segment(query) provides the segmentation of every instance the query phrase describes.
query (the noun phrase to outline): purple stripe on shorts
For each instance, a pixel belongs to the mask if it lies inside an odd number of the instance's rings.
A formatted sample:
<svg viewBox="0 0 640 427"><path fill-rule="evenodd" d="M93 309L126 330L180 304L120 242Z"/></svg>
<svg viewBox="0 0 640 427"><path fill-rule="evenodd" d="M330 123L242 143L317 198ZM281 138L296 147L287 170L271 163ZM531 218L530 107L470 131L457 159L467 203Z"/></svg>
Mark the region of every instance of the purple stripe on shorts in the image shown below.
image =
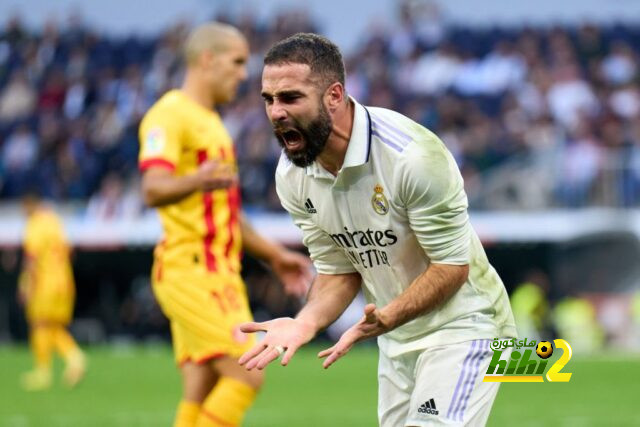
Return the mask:
<svg viewBox="0 0 640 427"><path fill-rule="evenodd" d="M459 412L463 400L467 393L475 367L476 360L479 358L483 351L482 346L482 340L475 340L477 346L469 359L466 370L465 375L462 381L461 388L461 392L457 400L453 406L452 404L453 411L451 414L451 419L455 420L458 412Z"/></svg>
<svg viewBox="0 0 640 427"><path fill-rule="evenodd" d="M372 119L373 123L378 127L386 130L394 134L399 138L405 142L405 145L412 140L411 136L405 133L399 129L395 126L387 122L379 116L374 115Z"/></svg>
<svg viewBox="0 0 640 427"><path fill-rule="evenodd" d="M463 363L461 372L459 376L449 408L447 415L447 418L451 418L452 413L458 397L458 395L461 390L463 379L465 375L468 363L474 352L476 345L477 340L473 340L471 344L471 348L467 354Z"/></svg>
<svg viewBox="0 0 640 427"><path fill-rule="evenodd" d="M461 406L457 414L454 413L454 419L458 418L458 421L463 421L463 418L467 403L473 390L479 371L479 367L482 361L489 353L488 348L489 344L489 340L482 340L479 350L480 350L479 357L476 359L474 368L470 378L469 385L470 386L466 394L460 399Z"/></svg>
<svg viewBox="0 0 640 427"><path fill-rule="evenodd" d="M395 150L399 152L403 152L403 148L396 143L391 140L386 136L381 135L377 130L375 127L372 131L372 135L374 135L378 137L381 141Z"/></svg>

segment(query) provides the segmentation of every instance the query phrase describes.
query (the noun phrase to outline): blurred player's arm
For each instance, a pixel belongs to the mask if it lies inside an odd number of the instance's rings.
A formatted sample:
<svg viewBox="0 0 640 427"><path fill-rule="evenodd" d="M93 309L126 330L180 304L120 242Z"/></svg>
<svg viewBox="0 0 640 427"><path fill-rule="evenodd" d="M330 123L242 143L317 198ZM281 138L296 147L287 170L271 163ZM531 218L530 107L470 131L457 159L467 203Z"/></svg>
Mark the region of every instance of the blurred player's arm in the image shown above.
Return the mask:
<svg viewBox="0 0 640 427"><path fill-rule="evenodd" d="M35 260L32 256L25 252L23 259L21 272L18 278L17 295L16 295L18 302L22 305L26 304L33 292L34 281L33 281L35 269Z"/></svg>
<svg viewBox="0 0 640 427"><path fill-rule="evenodd" d="M169 169L162 167L150 167L144 172L142 180L142 193L144 201L148 206L157 207L175 203L198 191L204 192L227 188L237 182L237 176L231 165L213 160L207 160L201 164L195 173L178 177Z"/></svg>
<svg viewBox="0 0 640 427"><path fill-rule="evenodd" d="M239 363L249 369L257 368L262 369L279 356L278 348L286 350L281 363L286 366L299 347L310 341L320 331L324 329L336 320L346 309L356 296L361 286L361 276L357 273L331 275L319 274L312 285L307 302L295 319L289 318L280 318L260 323L254 322L242 324L239 329L247 333L262 331L266 332L264 339L241 357Z"/></svg>
<svg viewBox="0 0 640 427"><path fill-rule="evenodd" d="M281 281L286 292L294 296L303 297L306 293L311 279L310 262L308 258L296 252L287 249L278 243L266 238L260 234L256 232L247 219L244 214L241 214L240 223L244 250L255 257L268 263Z"/></svg>

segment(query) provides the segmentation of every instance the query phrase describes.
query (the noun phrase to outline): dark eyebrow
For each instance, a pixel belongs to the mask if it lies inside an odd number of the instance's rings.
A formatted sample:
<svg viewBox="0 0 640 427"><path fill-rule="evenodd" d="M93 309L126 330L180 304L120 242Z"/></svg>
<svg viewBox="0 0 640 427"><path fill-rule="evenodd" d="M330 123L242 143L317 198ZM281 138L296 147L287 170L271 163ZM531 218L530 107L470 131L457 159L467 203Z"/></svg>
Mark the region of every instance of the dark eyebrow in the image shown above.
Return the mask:
<svg viewBox="0 0 640 427"><path fill-rule="evenodd" d="M267 92L262 91L261 95L263 98L282 97L287 97L304 96L303 92L299 90L285 90L283 91L278 92L274 95L273 95Z"/></svg>

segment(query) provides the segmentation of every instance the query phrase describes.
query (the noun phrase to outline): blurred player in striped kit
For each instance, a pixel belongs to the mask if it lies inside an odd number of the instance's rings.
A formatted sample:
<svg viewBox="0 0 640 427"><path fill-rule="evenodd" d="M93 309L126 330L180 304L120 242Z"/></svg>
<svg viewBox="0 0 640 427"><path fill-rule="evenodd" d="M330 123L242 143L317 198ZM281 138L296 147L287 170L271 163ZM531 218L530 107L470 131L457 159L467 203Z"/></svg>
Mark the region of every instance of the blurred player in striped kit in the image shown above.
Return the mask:
<svg viewBox="0 0 640 427"><path fill-rule="evenodd" d="M233 99L239 83L247 77L246 64L249 53L246 39L233 27L216 22L198 26L187 39L184 50L187 69L181 89L168 91L147 113L140 126L140 168L143 172L142 191L147 204L158 208L164 231L164 238L156 247L152 276L154 293L162 309L170 320L175 357L182 374L184 392L175 420L175 426L235 426L240 424L263 381L263 375L258 372L248 372L238 365L237 358L253 344L253 339L239 331L238 325L252 318L244 284L240 275L242 249L268 263L279 277L288 293L298 296L305 294L310 277L310 262L304 257L262 237L254 231L242 214L233 143L215 107Z"/></svg>

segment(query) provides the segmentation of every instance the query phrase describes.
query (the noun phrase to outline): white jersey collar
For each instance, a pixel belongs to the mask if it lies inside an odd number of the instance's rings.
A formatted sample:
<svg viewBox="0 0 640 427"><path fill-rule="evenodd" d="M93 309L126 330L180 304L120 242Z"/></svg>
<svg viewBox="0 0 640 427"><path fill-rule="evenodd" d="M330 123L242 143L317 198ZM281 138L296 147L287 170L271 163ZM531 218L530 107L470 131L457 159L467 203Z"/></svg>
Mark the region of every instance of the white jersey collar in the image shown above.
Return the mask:
<svg viewBox="0 0 640 427"><path fill-rule="evenodd" d="M365 164L369 158L371 143L371 127L369 114L366 108L357 102L354 98L350 96L350 101L354 102L354 118L351 135L347 148L342 168L358 166Z"/></svg>
<svg viewBox="0 0 640 427"><path fill-rule="evenodd" d="M371 121L367 109L356 101L353 97L349 96L350 101L354 103L354 118L350 138L342 167L339 173L344 169L348 167L355 167L365 164L369 159L371 144ZM325 177L333 179L335 178L317 163L315 160L314 163L305 169L308 174L317 177Z"/></svg>

